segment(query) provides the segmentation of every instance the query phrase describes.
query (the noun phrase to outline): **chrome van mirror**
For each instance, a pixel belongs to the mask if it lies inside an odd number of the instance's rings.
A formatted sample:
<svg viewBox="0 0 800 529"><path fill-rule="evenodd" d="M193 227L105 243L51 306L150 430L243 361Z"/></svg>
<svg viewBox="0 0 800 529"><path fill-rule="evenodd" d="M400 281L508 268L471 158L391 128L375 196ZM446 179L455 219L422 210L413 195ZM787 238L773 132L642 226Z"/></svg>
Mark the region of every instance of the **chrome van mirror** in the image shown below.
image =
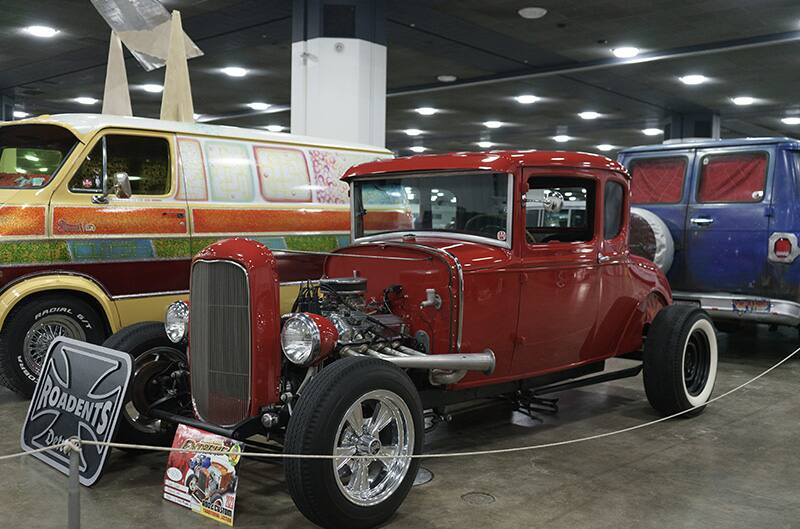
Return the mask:
<svg viewBox="0 0 800 529"><path fill-rule="evenodd" d="M103 179L103 191L101 195L95 195L92 199L93 203L100 204L104 204L108 203L108 196L113 193L117 198L126 199L132 197L132 192L129 175L124 172L119 172L111 176L106 175Z"/></svg>

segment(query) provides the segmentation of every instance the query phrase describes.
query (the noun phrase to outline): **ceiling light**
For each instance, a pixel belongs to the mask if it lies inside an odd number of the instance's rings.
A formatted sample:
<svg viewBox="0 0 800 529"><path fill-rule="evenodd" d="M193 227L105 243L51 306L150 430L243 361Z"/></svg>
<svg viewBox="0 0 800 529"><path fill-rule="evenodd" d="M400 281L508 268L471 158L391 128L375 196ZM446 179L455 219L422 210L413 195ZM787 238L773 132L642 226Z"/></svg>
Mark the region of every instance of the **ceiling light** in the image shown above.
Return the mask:
<svg viewBox="0 0 800 529"><path fill-rule="evenodd" d="M503 126L503 122L498 121L494 120L490 120L483 123L485 127L494 129Z"/></svg>
<svg viewBox="0 0 800 529"><path fill-rule="evenodd" d="M202 115L197 113L193 113L193 119L196 120L200 119L202 116Z"/></svg>
<svg viewBox="0 0 800 529"><path fill-rule="evenodd" d="M54 28L46 26L41 26L35 25L33 26L29 26L23 29L25 32L33 36L40 38L51 38L60 32Z"/></svg>
<svg viewBox="0 0 800 529"><path fill-rule="evenodd" d="M612 53L619 58L632 58L636 56L641 52L637 47L624 46L612 49Z"/></svg>
<svg viewBox="0 0 800 529"><path fill-rule="evenodd" d="M403 131L406 135L411 136L417 136L423 133L420 129L418 129L410 128L412 129L407 129Z"/></svg>
<svg viewBox="0 0 800 529"><path fill-rule="evenodd" d="M265 129L271 132L280 132L284 130L284 127L276 124L266 125Z"/></svg>
<svg viewBox="0 0 800 529"><path fill-rule="evenodd" d="M692 74L680 77L679 80L683 83L687 85L698 85L707 82L708 78L703 75L697 74Z"/></svg>
<svg viewBox="0 0 800 529"><path fill-rule="evenodd" d="M477 142L478 147L485 149L491 148L494 144L493 142L489 141L481 141Z"/></svg>
<svg viewBox="0 0 800 529"><path fill-rule="evenodd" d="M426 151L427 149L426 147L422 146L413 146L409 148L412 151L416 153L421 153Z"/></svg>
<svg viewBox="0 0 800 529"><path fill-rule="evenodd" d="M538 19L543 17L548 13L547 9L540 7L526 7L518 10L518 14L523 18L528 19Z"/></svg>
<svg viewBox="0 0 800 529"><path fill-rule="evenodd" d="M247 106L253 110L260 111L267 110L271 105L267 103L263 102L251 102L253 103L248 103Z"/></svg>
<svg viewBox="0 0 800 529"><path fill-rule="evenodd" d="M614 146L609 144L599 144L601 145L597 145L597 149L604 152L610 151L614 149Z"/></svg>
<svg viewBox="0 0 800 529"><path fill-rule="evenodd" d="M221 72L231 77L237 77L237 78L246 76L248 74L248 70L242 67L230 66L231 67L226 67L221 70Z"/></svg>
<svg viewBox="0 0 800 529"><path fill-rule="evenodd" d="M154 84L146 84L141 87L144 91L151 93L161 93L164 89L162 85Z"/></svg>
<svg viewBox="0 0 800 529"><path fill-rule="evenodd" d="M591 111L583 111L585 112L581 112L577 115L584 120L591 120L599 118L602 115L597 112Z"/></svg>
<svg viewBox="0 0 800 529"><path fill-rule="evenodd" d="M756 100L752 97L748 96L740 96L732 98L732 102L736 105L741 106L745 106L753 104Z"/></svg>
<svg viewBox="0 0 800 529"><path fill-rule="evenodd" d="M642 130L642 133L646 135L647 136L655 136L663 134L665 132L661 129L657 128L646 128Z"/></svg>
<svg viewBox="0 0 800 529"><path fill-rule="evenodd" d="M516 101L521 104L531 104L536 102L540 100L540 98L534 95L530 94L523 94L515 97Z"/></svg>
<svg viewBox="0 0 800 529"><path fill-rule="evenodd" d="M567 142L571 140L572 139L570 136L561 134L562 135L557 135L552 138L555 141L561 143Z"/></svg>
<svg viewBox="0 0 800 529"><path fill-rule="evenodd" d="M783 124L790 125L800 125L800 117L786 117L781 120Z"/></svg>
<svg viewBox="0 0 800 529"><path fill-rule="evenodd" d="M439 75L437 78L440 82L449 83L453 82L457 80L457 76L448 74L443 74L445 75Z"/></svg>
<svg viewBox="0 0 800 529"><path fill-rule="evenodd" d="M424 116L428 116L436 114L439 110L435 108L429 107L420 107L415 109L415 111L419 114Z"/></svg>
<svg viewBox="0 0 800 529"><path fill-rule="evenodd" d="M16 118L24 118L29 116L30 114L26 112L20 110L16 110L14 111L13 112L13 117Z"/></svg>
<svg viewBox="0 0 800 529"><path fill-rule="evenodd" d="M91 97L82 96L80 97L74 98L74 101L80 104L85 105L91 105L95 104L99 102L99 100Z"/></svg>

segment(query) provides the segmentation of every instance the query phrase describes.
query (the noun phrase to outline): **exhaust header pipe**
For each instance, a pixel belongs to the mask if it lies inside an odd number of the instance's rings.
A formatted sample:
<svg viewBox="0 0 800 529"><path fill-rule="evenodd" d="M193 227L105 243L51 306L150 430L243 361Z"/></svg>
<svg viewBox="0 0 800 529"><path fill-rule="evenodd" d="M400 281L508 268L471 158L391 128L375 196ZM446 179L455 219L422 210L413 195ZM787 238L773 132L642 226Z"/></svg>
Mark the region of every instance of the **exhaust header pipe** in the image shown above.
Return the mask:
<svg viewBox="0 0 800 529"><path fill-rule="evenodd" d="M438 354L433 354L421 356L382 356L383 359L403 368L457 371L479 371L489 375L495 370L495 355L489 348L480 353Z"/></svg>

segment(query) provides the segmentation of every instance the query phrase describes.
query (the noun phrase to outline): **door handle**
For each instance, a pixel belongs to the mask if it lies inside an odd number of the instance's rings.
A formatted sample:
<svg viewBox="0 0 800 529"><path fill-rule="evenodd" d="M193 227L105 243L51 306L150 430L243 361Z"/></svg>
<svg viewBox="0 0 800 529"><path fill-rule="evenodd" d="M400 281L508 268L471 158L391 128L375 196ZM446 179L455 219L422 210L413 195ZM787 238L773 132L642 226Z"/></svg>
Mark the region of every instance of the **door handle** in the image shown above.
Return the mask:
<svg viewBox="0 0 800 529"><path fill-rule="evenodd" d="M706 226L711 225L714 221L714 219L710 218L703 217L699 217L697 218L691 218L690 221L693 224L699 226Z"/></svg>
<svg viewBox="0 0 800 529"><path fill-rule="evenodd" d="M610 256L605 255L601 253L598 253L597 260L600 264L607 262L610 260Z"/></svg>

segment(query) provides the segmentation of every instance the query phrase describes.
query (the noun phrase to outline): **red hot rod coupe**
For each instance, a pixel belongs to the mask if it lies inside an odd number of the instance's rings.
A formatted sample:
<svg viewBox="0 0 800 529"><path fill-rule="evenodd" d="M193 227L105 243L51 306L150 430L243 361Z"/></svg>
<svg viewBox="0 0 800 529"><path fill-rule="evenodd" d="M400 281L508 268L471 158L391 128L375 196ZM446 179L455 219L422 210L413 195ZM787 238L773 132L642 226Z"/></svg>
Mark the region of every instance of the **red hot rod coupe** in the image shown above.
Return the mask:
<svg viewBox="0 0 800 529"><path fill-rule="evenodd" d="M629 177L624 167L604 157L587 154L521 151L418 156L363 164L350 169L343 178L351 185L353 245L328 254L288 255L252 240L228 239L210 245L193 259L190 303L177 302L167 313L166 331L175 344L140 339L147 333L139 326L109 343L135 356L136 368L131 401L118 436L119 440L164 441L170 424L183 423L244 440L263 434L287 454L333 454L334 459L286 459L285 470L288 487L299 510L314 523L327 527L369 528L388 519L408 494L420 461L405 456L422 453L425 418L441 417L455 402L502 395L530 405L542 394L641 373L649 403L661 414L699 413L711 394L716 377L718 341L707 314L689 305L673 305L670 288L662 272L651 262L628 253ZM320 268L293 290L293 310L280 314L282 286L277 267L282 258L318 258ZM617 355L643 360L634 367L603 374L606 360ZM181 357L188 339L189 367Z"/></svg>

